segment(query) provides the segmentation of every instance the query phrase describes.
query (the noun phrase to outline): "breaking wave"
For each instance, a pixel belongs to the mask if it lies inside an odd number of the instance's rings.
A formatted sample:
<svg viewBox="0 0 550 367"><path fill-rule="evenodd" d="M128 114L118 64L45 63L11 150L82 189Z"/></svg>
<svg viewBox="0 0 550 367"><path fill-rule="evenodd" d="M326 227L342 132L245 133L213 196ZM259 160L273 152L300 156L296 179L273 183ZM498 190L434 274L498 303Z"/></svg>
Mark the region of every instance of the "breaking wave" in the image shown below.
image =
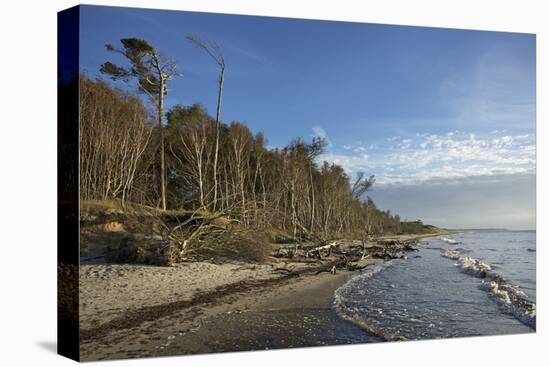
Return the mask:
<svg viewBox="0 0 550 367"><path fill-rule="evenodd" d="M452 239L445 237L440 237L440 241L441 240L449 244L455 245L460 243L460 242L453 239Z"/></svg>
<svg viewBox="0 0 550 367"><path fill-rule="evenodd" d="M455 266L460 267L464 272L483 279L480 287L489 292L506 311L514 316L523 323L536 330L536 304L529 300L526 294L516 285L511 283L498 274L493 271L493 267L489 264L485 263L478 259L465 255L459 251L445 250L442 256L456 260Z"/></svg>
<svg viewBox="0 0 550 367"><path fill-rule="evenodd" d="M390 261L380 262L374 265L370 266L363 270L357 275L353 277L342 286L335 291L333 305L338 315L342 318L349 321L363 329L371 333L379 336L389 341L407 340L403 336L396 334L389 333L382 329L377 327L373 324L368 322L357 314L357 310L346 305L346 300L349 299L352 293L356 292L356 285L364 282L373 276L394 263L395 259ZM377 312L383 312L381 309Z"/></svg>

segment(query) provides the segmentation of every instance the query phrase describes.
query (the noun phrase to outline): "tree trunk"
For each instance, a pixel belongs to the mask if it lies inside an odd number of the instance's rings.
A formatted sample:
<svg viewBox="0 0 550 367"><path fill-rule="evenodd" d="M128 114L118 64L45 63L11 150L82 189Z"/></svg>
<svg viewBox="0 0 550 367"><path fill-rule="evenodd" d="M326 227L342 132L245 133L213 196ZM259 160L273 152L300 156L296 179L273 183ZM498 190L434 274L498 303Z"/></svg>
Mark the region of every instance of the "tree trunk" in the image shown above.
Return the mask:
<svg viewBox="0 0 550 367"><path fill-rule="evenodd" d="M162 210L166 210L166 204L165 181L165 168L164 145L164 139L163 124L162 124L164 112L164 97L165 81L161 76L160 81L159 95L158 104L158 115L159 139L160 161L160 189Z"/></svg>
<svg viewBox="0 0 550 367"><path fill-rule="evenodd" d="M311 190L311 212L310 231L312 232L314 231L315 211L315 190L313 180L312 172L312 168L310 167L309 171Z"/></svg>
<svg viewBox="0 0 550 367"><path fill-rule="evenodd" d="M213 203L213 211L216 211L217 203L217 196L218 184L217 177L218 179L217 170L218 157L219 143L219 132L220 120L221 106L224 76L225 67L222 65L219 83L218 99L217 103L216 122L216 129L215 150L213 166L214 189L213 196L214 194Z"/></svg>

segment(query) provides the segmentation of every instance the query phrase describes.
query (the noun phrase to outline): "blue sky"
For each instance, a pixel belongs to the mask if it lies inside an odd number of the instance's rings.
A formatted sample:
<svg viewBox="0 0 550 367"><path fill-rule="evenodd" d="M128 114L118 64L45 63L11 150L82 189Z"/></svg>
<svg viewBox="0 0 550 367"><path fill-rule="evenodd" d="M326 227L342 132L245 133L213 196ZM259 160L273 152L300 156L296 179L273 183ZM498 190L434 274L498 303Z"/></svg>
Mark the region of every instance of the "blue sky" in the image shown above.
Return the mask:
<svg viewBox="0 0 550 367"><path fill-rule="evenodd" d="M281 147L294 137L324 136L330 143L323 159L343 165L350 175L361 170L377 176L377 184L371 194L380 207L388 208L404 217L450 227L489 227L534 228L535 194L535 35L525 34L475 31L228 15L83 6L81 18L81 68L91 76L99 75L99 65L108 60L124 62L104 49L106 43L116 44L120 38L137 37L146 39L160 51L174 58L184 75L171 83L166 105L200 103L214 113L216 100L217 67L209 58L186 41L185 36L193 34L216 40L223 48L227 64L222 119L243 121L254 131L264 131L271 147ZM452 197L454 214L445 213L441 199Z"/></svg>

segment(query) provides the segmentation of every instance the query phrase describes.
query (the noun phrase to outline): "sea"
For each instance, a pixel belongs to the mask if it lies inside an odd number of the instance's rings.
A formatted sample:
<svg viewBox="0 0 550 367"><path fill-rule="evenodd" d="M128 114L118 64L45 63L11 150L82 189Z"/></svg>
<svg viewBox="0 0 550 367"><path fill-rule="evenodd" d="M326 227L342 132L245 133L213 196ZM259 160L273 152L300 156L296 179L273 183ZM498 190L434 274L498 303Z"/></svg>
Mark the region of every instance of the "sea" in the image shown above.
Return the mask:
<svg viewBox="0 0 550 367"><path fill-rule="evenodd" d="M271 309L241 310L202 320L201 326L196 329L185 331L155 352L160 355L189 354L351 344L377 343L398 340L414 340L530 333L536 332L536 290L535 267L536 251L534 231L497 231L479 230L422 239L416 251L407 252L407 259L380 260L359 272L353 273L342 285L337 281L332 304L309 307L275 307Z"/></svg>
<svg viewBox="0 0 550 367"><path fill-rule="evenodd" d="M442 236L422 239L417 251L407 253L407 259L381 260L351 278L335 292L334 308L339 316L386 340L415 340L475 336L528 333L536 331L536 231L474 230Z"/></svg>

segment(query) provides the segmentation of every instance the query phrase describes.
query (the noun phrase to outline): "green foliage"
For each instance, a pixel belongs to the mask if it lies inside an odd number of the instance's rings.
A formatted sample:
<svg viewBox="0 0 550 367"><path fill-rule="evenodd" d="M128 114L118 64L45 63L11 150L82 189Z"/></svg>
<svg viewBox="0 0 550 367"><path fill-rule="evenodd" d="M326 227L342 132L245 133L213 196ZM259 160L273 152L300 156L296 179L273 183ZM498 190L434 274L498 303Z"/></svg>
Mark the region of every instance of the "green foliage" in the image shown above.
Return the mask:
<svg viewBox="0 0 550 367"><path fill-rule="evenodd" d="M314 137L310 143L307 143L300 137L293 139L287 146L283 148L283 152L291 155L297 157L301 157L309 161L313 161L324 152L328 143L325 138L319 137Z"/></svg>
<svg viewBox="0 0 550 367"><path fill-rule="evenodd" d="M132 73L126 69L110 62L105 62L107 63L102 64L101 69L100 68L101 73L109 75L113 80L122 80L126 82L128 82L129 79L132 75Z"/></svg>
<svg viewBox="0 0 550 367"><path fill-rule="evenodd" d="M445 230L432 225L426 225L420 220L415 221L405 221L401 222L401 233L406 234L424 234L441 233L445 233Z"/></svg>
<svg viewBox="0 0 550 367"><path fill-rule="evenodd" d="M121 54L129 61L130 65L125 67L117 65L111 62L106 62L100 66L100 72L107 75L113 80L119 80L127 82L132 78L136 78L138 85L138 90L145 93L151 97L155 98L159 95L161 86L161 80L164 76L162 61L159 55L153 46L143 39L133 38L120 39L123 48L117 48L110 44L106 45L107 50ZM164 85L163 96L167 93L166 85Z"/></svg>

